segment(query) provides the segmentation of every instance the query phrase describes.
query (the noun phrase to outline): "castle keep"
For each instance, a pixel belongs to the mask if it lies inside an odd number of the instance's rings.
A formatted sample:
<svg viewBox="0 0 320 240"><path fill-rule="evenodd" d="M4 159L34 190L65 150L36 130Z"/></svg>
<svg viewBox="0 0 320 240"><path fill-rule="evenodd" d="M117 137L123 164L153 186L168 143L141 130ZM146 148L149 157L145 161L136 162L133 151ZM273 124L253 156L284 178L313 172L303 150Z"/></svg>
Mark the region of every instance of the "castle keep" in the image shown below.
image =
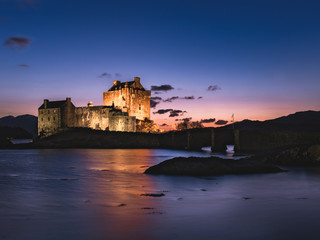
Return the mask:
<svg viewBox="0 0 320 240"><path fill-rule="evenodd" d="M59 130L72 127L84 127L98 130L121 131L136 132L136 120L150 120L150 102L151 92L144 89L140 82L140 78L136 77L135 76L134 81L126 82L114 81L113 85L108 91L103 93L103 106L94 106L90 101L86 107L75 107L70 98L60 101L50 101L46 98L38 110L38 136L48 136L57 133Z"/></svg>
<svg viewBox="0 0 320 240"><path fill-rule="evenodd" d="M113 106L116 108L128 113L129 116L135 116L139 120L150 119L150 104L151 92L144 89L140 82L140 78L135 76L134 81L126 82L114 81L112 87L108 91L103 93L103 105L108 106Z"/></svg>

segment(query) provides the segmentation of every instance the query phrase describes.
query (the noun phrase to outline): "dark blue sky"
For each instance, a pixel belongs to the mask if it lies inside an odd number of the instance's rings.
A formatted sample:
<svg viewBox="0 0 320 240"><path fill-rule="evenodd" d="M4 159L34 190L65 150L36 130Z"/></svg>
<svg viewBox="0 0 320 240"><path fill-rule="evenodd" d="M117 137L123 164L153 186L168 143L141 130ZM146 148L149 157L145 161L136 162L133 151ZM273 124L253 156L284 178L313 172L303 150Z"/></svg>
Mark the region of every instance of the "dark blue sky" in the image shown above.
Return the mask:
<svg viewBox="0 0 320 240"><path fill-rule="evenodd" d="M0 48L0 77L1 81L0 104L0 116L29 113L36 114L37 108L45 97L54 100L70 97L77 106L84 105L91 100L97 105L102 104L102 93L112 85L112 80L117 79L124 81L140 75L142 84L148 89L153 85L171 84L175 89L159 95L164 99L177 95L181 98L172 102L160 102L154 110L170 108L187 111L182 117L191 117L195 120L214 118L228 120L233 112L238 120L245 118L265 119L288 114L296 111L320 109L320 13L320 3L316 1L216 1L158 1L154 0L142 1L123 1L23 0L0 0L0 38L3 43ZM153 118L159 123L173 124L174 119L164 115L154 114ZM221 89L214 91L206 91L210 85L216 85ZM195 100L181 99L186 96L194 96ZM106 72L108 76L98 77Z"/></svg>

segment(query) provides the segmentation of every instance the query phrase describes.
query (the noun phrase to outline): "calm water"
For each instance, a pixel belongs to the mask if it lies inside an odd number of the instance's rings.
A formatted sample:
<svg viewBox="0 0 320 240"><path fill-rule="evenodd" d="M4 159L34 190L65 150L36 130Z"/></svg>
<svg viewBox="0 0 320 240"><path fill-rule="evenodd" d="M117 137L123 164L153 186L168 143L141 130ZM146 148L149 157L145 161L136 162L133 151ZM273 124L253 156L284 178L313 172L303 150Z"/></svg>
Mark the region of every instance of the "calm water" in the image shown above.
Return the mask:
<svg viewBox="0 0 320 240"><path fill-rule="evenodd" d="M70 240L129 239L260 239L320 239L320 169L289 168L289 172L272 174L229 176L221 176L208 178L152 176L142 174L146 167L176 156L205 156L209 153L164 150L87 150L0 150L0 239L66 239ZM165 193L164 197L151 197L139 196L145 193Z"/></svg>

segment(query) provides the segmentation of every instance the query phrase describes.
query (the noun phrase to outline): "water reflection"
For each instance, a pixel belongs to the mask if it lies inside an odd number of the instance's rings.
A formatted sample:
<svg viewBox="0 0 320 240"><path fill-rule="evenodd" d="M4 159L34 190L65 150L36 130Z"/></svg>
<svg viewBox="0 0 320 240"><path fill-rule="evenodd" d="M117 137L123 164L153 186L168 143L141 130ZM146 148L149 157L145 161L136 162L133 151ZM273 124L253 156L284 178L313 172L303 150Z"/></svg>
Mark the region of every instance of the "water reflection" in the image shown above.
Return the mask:
<svg viewBox="0 0 320 240"><path fill-rule="evenodd" d="M226 145L227 149L226 150L226 155L229 157L234 157L235 152L234 149L234 145Z"/></svg>
<svg viewBox="0 0 320 240"><path fill-rule="evenodd" d="M22 150L18 151L0 150L0 211L1 237L6 239L152 239L198 239L295 239L300 238L311 239L320 233L316 226L320 219L319 212L320 188L320 168L290 168L290 172L273 174L208 177L204 178L164 176L150 176L142 174L146 167L176 156L209 156L204 152L193 152L166 150L110 150L88 149L74 150ZM165 193L162 198L140 196L145 193Z"/></svg>
<svg viewBox="0 0 320 240"><path fill-rule="evenodd" d="M25 144L33 142L33 139L11 139L11 143L16 144Z"/></svg>
<svg viewBox="0 0 320 240"><path fill-rule="evenodd" d="M225 159L231 159L238 160L244 158L248 156L247 154L236 154L234 150L234 145L226 145L226 151L225 153L219 152L212 152L210 146L206 147L203 147L201 150L207 154L207 156L212 156L219 157Z"/></svg>

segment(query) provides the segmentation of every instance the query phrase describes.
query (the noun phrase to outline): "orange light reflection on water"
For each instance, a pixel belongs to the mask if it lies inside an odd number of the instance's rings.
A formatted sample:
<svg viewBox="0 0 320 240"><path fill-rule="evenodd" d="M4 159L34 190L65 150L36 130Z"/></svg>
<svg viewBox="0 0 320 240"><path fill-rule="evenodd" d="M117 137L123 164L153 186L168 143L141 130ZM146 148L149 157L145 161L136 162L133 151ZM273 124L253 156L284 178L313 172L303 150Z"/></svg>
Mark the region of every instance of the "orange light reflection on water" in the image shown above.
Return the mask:
<svg viewBox="0 0 320 240"><path fill-rule="evenodd" d="M97 218L99 223L98 231L104 232L103 229L108 229L108 233L112 236L121 234L118 239L128 239L132 236L139 237L139 239L154 239L147 233L146 229L151 229L156 225L154 222L154 212L161 212L157 203L162 199L140 196L144 193L153 193L155 188L152 177L142 174L148 166L152 166L152 150L146 149L114 149L110 150L91 150L86 153L86 157L90 159L90 165L86 166L96 177L95 181L89 181L87 186L95 195L90 204L92 217Z"/></svg>

